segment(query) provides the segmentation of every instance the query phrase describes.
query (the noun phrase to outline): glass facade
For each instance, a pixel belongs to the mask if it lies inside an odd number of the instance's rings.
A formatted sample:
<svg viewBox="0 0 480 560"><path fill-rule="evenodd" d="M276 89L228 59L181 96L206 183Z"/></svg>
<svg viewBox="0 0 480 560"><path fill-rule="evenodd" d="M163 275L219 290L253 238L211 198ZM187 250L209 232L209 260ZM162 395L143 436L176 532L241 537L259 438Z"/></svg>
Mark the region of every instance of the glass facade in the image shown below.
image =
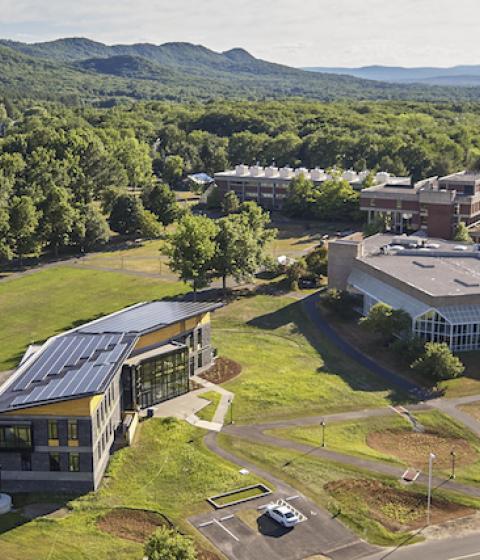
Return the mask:
<svg viewBox="0 0 480 560"><path fill-rule="evenodd" d="M189 389L188 348L182 348L168 354L159 356L144 362L137 366L137 372L138 402L141 408L145 408L177 396L187 393Z"/></svg>
<svg viewBox="0 0 480 560"><path fill-rule="evenodd" d="M0 450L15 449L28 449L32 448L32 432L30 426L20 425L12 425L10 426L0 426Z"/></svg>
<svg viewBox="0 0 480 560"><path fill-rule="evenodd" d="M414 325L414 334L424 340L431 342L443 342L449 345L453 351L461 351L476 350L480 349L480 322L454 322L435 310L431 310L416 318ZM462 321L461 316L457 320Z"/></svg>

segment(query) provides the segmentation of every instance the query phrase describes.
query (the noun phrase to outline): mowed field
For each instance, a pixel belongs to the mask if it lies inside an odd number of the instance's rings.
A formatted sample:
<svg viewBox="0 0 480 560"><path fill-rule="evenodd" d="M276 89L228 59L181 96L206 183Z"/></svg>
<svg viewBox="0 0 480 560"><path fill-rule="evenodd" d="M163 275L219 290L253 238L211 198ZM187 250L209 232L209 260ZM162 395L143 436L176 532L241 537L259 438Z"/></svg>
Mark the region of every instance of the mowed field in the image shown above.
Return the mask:
<svg viewBox="0 0 480 560"><path fill-rule="evenodd" d="M398 397L375 376L345 356L334 346L317 332L304 313L301 302L291 297L258 295L237 300L214 314L213 319L213 342L218 347L219 355L233 359L242 366L242 373L224 386L235 394L233 417L235 421L245 423L268 419L274 419L321 414L371 407L385 406Z"/></svg>
<svg viewBox="0 0 480 560"><path fill-rule="evenodd" d="M14 278L0 282L0 315L2 324L0 330L0 371L14 368L29 344L40 342L53 335L79 324L139 302L182 294L188 290L183 283L170 282L118 273L82 269L65 266L56 266L18 278Z"/></svg>

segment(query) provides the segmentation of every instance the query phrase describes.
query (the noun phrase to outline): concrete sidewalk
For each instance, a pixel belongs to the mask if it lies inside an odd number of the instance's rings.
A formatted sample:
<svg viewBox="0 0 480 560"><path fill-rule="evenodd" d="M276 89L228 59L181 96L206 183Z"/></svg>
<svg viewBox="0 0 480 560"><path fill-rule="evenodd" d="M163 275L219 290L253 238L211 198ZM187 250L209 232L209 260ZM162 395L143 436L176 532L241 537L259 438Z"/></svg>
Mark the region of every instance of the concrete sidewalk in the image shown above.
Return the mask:
<svg viewBox="0 0 480 560"><path fill-rule="evenodd" d="M217 385L203 379L194 375L191 379L202 387L183 395L175 398L152 407L154 410L154 417L173 417L184 420L197 427L211 431L218 432L223 428L225 417L228 411L230 404L233 400L234 394ZM201 396L210 391L214 391L222 395L214 415L212 421L201 420L196 413L208 406L209 401Z"/></svg>

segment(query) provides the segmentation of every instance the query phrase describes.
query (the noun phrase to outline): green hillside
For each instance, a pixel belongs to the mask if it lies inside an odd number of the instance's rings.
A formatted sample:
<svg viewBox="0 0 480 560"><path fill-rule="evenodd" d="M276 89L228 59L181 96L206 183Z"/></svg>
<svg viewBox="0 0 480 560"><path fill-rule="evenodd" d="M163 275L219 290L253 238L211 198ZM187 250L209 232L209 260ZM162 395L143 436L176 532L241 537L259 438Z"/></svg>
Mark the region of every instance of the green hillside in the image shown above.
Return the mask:
<svg viewBox="0 0 480 560"><path fill-rule="evenodd" d="M103 101L126 98L188 101L193 100L209 100L214 98L251 99L299 97L329 101L339 99L367 100L371 99L462 100L475 100L480 98L480 88L461 88L435 87L418 84L394 84L367 80L350 76L309 72L257 59L239 47L219 54L202 46L182 43L118 45L110 46L82 38L74 38L31 44L0 40L0 69L2 76L0 93L40 99L58 99L73 97L88 101Z"/></svg>

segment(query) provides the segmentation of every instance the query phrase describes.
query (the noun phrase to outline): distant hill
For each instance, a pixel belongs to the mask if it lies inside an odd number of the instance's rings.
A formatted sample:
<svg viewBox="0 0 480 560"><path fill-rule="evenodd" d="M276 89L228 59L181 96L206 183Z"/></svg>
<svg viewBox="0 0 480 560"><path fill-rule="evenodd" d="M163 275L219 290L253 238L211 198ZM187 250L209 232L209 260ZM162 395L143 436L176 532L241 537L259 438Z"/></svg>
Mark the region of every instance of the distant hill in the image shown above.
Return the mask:
<svg viewBox="0 0 480 560"><path fill-rule="evenodd" d="M473 86L478 86L480 83L480 65L464 65L447 68L429 67L416 67L412 68L402 67L379 66L377 65L354 68L338 67L309 67L303 69L308 71L326 74L342 75L346 75L362 79L375 80L400 84L413 83L432 85L443 85L464 87Z"/></svg>
<svg viewBox="0 0 480 560"><path fill-rule="evenodd" d="M480 88L455 88L413 84L395 84L342 74L310 72L258 59L243 49L237 48L218 53L199 45L183 43L116 45L110 46L83 38L67 38L48 42L29 44L0 39L0 93L16 96L107 103L125 99L160 99L184 101L220 98L237 98L252 99L298 97L323 100L352 99L362 100L375 99L459 100L480 98Z"/></svg>

